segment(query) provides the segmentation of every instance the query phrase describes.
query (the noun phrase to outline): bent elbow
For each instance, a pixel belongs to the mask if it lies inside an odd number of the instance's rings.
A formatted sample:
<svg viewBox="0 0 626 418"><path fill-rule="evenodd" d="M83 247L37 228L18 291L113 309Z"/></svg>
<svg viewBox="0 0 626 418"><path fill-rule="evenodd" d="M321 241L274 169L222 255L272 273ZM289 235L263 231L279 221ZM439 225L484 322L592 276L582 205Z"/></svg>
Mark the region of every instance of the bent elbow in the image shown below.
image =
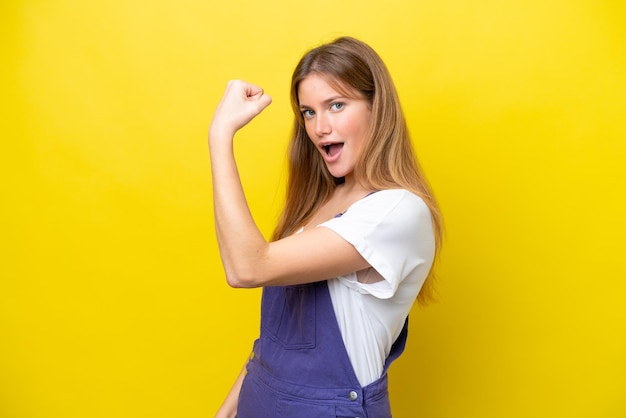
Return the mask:
<svg viewBox="0 0 626 418"><path fill-rule="evenodd" d="M233 288L254 288L260 286L256 282L250 278L248 278L236 275L227 275L226 279L229 286Z"/></svg>

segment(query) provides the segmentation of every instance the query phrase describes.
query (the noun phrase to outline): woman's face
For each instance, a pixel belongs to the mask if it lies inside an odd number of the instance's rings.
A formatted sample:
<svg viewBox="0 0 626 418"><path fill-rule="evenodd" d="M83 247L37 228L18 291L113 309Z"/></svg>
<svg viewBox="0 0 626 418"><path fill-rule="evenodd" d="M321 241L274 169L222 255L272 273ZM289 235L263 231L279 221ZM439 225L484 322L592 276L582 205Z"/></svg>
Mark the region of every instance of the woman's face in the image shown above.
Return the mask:
<svg viewBox="0 0 626 418"><path fill-rule="evenodd" d="M306 132L313 143L321 154L331 174L337 178L344 177L349 181L365 143L370 123L371 109L369 102L364 98L358 97L358 92L349 96L336 90L321 76L317 74L311 74L301 81L298 88L299 107L304 119Z"/></svg>

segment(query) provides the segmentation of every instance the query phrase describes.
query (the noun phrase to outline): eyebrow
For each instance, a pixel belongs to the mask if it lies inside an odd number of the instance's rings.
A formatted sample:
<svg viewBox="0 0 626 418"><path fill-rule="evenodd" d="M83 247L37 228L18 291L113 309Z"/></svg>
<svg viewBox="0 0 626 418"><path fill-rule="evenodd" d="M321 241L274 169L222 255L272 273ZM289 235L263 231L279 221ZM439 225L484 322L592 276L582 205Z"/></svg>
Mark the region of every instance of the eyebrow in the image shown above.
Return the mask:
<svg viewBox="0 0 626 418"><path fill-rule="evenodd" d="M338 100L348 100L348 98L344 96L333 96L329 98L323 101L322 100L322 105L326 106ZM300 104L299 107L301 110L308 109L312 109L311 107L305 104Z"/></svg>

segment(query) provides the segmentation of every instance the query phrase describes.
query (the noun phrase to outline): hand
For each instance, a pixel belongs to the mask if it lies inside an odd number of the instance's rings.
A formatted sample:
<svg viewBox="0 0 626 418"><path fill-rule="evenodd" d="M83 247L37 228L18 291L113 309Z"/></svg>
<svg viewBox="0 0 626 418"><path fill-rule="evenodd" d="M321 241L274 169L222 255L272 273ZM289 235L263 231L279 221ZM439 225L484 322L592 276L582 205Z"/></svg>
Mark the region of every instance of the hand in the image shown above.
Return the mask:
<svg viewBox="0 0 626 418"><path fill-rule="evenodd" d="M210 136L220 136L225 135L232 138L236 132L248 123L268 106L272 100L270 96L264 94L263 89L255 85L239 80L234 80L228 82L225 92L214 114L210 129Z"/></svg>

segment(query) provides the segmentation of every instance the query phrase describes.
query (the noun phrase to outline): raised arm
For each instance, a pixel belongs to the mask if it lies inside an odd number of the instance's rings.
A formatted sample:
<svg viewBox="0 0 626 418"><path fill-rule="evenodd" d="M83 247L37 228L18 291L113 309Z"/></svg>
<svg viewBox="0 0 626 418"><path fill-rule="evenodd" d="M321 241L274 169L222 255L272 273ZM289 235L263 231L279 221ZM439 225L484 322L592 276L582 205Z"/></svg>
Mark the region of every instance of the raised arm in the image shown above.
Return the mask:
<svg viewBox="0 0 626 418"><path fill-rule="evenodd" d="M354 248L331 230L324 228L314 228L276 242L268 243L256 225L250 212L242 187L233 152L233 140L235 133L260 113L271 103L271 99L260 87L241 81L230 81L227 86L226 91L214 114L209 133L209 145L211 160L215 223L219 248L228 283L234 287L256 287L268 285L283 285L319 281L368 267L367 263Z"/></svg>

